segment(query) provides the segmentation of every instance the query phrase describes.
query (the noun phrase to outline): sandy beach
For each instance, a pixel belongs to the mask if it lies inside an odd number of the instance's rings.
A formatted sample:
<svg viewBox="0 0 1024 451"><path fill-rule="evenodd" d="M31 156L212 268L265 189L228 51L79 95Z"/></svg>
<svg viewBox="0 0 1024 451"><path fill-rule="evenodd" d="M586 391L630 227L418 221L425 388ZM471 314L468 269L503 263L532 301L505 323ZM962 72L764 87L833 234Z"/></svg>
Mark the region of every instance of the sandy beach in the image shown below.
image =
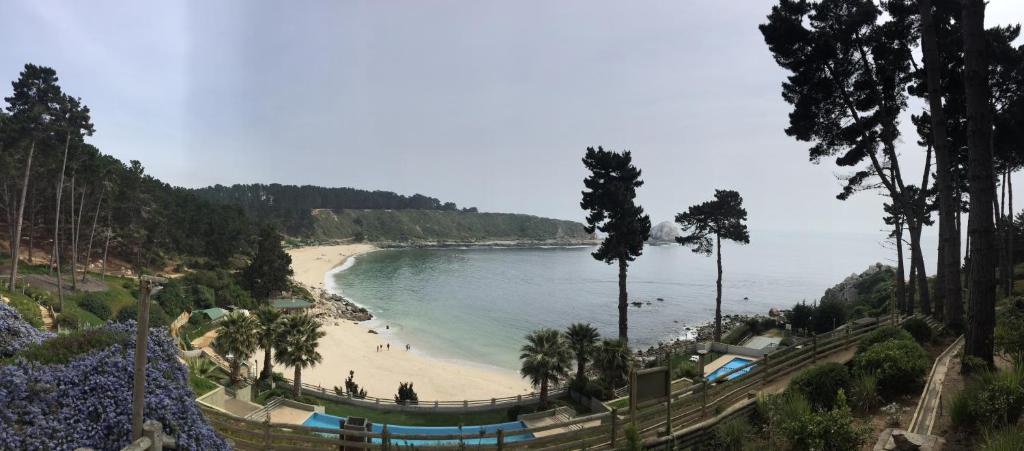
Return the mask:
<svg viewBox="0 0 1024 451"><path fill-rule="evenodd" d="M414 352L405 351L405 343L396 338L370 333L370 326L381 330L385 327L388 319L375 319L366 325L340 319L327 322L324 326L325 336L319 344L323 360L319 365L303 370L303 383L323 386L329 390L336 386L342 387L350 370L355 370L355 381L373 397L392 398L401 382L412 382L421 400L447 400L484 399L528 393L533 389L514 371L434 358L415 352L416 343L410 343ZM349 257L374 250L373 245L363 244L304 247L290 250L295 280L311 288L323 288L326 273L344 262ZM276 370L291 378L294 370L277 365ZM377 352L378 345L383 345L385 350ZM258 352L255 357L262 359L262 352Z"/></svg>

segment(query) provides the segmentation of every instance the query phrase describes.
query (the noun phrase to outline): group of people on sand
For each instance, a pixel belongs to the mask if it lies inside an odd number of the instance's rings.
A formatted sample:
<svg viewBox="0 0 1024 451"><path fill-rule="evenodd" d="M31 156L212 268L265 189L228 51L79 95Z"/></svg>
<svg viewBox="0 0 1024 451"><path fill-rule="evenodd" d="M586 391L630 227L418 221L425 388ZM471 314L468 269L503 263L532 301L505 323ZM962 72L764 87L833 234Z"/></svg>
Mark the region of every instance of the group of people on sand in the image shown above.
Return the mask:
<svg viewBox="0 0 1024 451"><path fill-rule="evenodd" d="M377 345L376 352L380 352L384 350L390 351L390 343L385 344ZM405 347L407 351L411 350L411 345L406 343Z"/></svg>

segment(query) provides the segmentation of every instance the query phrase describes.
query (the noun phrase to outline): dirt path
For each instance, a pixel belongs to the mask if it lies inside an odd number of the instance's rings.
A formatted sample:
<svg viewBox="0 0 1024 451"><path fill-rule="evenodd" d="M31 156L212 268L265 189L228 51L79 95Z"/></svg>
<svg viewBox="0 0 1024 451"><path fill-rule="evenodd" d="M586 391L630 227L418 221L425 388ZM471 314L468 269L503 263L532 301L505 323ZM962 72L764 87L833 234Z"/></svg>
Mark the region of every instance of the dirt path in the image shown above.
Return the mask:
<svg viewBox="0 0 1024 451"><path fill-rule="evenodd" d="M43 306L37 304L38 309L39 308L43 323L46 330L51 331L55 331L55 325L53 317L51 315L49 310Z"/></svg>

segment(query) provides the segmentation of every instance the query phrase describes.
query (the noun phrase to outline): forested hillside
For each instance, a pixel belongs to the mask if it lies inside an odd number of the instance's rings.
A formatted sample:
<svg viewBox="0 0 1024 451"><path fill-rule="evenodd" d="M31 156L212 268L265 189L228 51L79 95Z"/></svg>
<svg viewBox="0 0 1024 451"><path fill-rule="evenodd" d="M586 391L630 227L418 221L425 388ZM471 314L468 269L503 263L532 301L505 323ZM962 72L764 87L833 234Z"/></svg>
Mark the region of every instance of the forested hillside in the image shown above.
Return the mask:
<svg viewBox="0 0 1024 451"><path fill-rule="evenodd" d="M283 232L295 236L307 236L315 233L315 223L309 212L315 209L386 209L401 210L405 209L458 211L456 204L451 202L442 203L439 199L418 194L406 196L387 191L372 191L350 188L326 187L307 185L300 186L275 184L238 184L230 186L217 185L191 191L203 199L237 205L256 220L276 223ZM468 208L461 211L476 212L476 208Z"/></svg>
<svg viewBox="0 0 1024 451"><path fill-rule="evenodd" d="M592 235L585 232L581 223L519 214L409 209L403 210L367 209L346 209L337 211L327 210L316 210L313 215L315 222L314 237L320 239L350 239L376 241L412 242L419 241L456 241L461 242L515 240L574 242L593 239Z"/></svg>

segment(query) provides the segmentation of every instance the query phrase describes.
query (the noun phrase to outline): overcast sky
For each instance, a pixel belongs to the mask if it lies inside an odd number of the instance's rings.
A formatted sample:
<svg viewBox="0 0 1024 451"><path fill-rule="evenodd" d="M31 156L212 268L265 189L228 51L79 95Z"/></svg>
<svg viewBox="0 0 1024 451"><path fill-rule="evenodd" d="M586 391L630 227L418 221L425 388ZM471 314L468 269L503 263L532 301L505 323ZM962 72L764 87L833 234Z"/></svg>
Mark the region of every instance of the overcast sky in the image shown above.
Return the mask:
<svg viewBox="0 0 1024 451"><path fill-rule="evenodd" d="M715 188L735 188L745 197L752 228L876 232L881 229L879 195L867 191L846 202L836 201L838 169L829 162L815 167L807 161L807 146L784 135L789 109L779 95L785 73L774 63L757 29L774 2L761 0L632 2L588 1L175 1L170 2L5 0L0 5L0 79L13 81L26 61L56 68L63 87L91 107L97 132L91 141L105 152L124 160L140 159L150 173L170 183L187 187L256 182L342 186L425 194L488 211L518 212L583 221L578 204L585 172L580 161L586 146L631 150L646 182L638 198L657 223L712 195ZM990 25L1024 21L1024 0L991 0L987 20ZM924 157L913 136L901 148L907 170L918 174Z"/></svg>

